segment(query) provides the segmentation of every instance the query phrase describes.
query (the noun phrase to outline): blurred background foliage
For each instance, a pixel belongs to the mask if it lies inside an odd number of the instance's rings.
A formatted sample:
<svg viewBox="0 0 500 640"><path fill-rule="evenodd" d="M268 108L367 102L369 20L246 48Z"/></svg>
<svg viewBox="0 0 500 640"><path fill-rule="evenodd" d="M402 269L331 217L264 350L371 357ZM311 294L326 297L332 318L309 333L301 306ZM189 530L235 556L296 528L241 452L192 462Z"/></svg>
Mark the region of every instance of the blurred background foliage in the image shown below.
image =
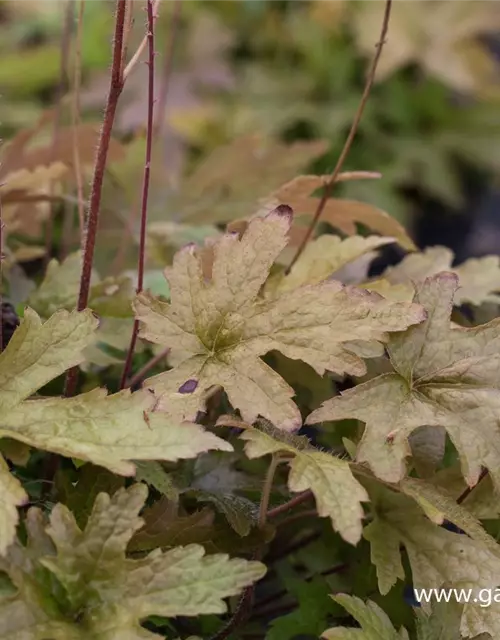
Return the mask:
<svg viewBox="0 0 500 640"><path fill-rule="evenodd" d="M380 29L384 2L333 0L182 0L170 73L166 67L176 9L176 0L160 1L156 38L156 89L159 105L166 96L165 113L158 114L150 208L152 259L157 264L185 241L198 240L216 232L214 225L251 215L258 209L259 200L299 173L328 173L334 167L364 86L365 75ZM394 3L389 36L377 74L376 83L344 170L379 171L383 179L345 182L337 187L335 195L371 203L406 224L418 245L450 244L459 258L498 251L500 232L491 233L500 214L496 183L500 171L499 64L500 13L496 1L418 0ZM75 183L71 148L63 127L70 124L69 97L73 81L72 45L60 63L65 21L70 20L73 45L78 3L61 0L3 0L0 4L0 133L4 142L3 193L8 202L7 229L17 261L36 259L47 250L60 255L78 247L78 226L67 222L69 209L75 209ZM143 172L147 68L139 63L127 80L114 128L115 146L107 172L98 249L98 270L116 273L133 266L138 222L137 210ZM84 187L88 187L96 139L107 90L114 2L94 0L85 3L82 51L82 118L96 133L82 132L82 161L87 171ZM129 46L130 56L143 37L145 24L143 2L133 2L134 21ZM53 201L17 202L15 195L21 193L58 195L64 204L54 207ZM37 126L28 144L8 149L24 130ZM50 246L43 242L42 228L52 219ZM55 128L63 141L54 152ZM59 103L57 118L46 113Z"/></svg>

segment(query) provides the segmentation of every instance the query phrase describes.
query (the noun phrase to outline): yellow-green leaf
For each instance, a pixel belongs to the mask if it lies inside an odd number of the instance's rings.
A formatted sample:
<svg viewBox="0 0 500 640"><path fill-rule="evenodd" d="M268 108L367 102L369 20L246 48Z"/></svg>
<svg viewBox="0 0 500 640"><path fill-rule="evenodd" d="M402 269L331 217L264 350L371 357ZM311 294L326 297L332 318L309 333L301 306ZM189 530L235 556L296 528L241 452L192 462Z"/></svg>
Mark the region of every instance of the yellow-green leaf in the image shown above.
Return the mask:
<svg viewBox="0 0 500 640"><path fill-rule="evenodd" d="M420 306L407 303L394 303L354 287L346 287L334 281L299 288L271 300L259 299L259 293L276 258L286 244L291 218L289 208L282 207L262 218L253 219L242 236L227 233L210 247L214 255L210 280L204 275L202 258L195 248L189 247L176 254L173 267L166 272L171 292L171 303L165 303L146 293L139 294L134 304L136 315L141 323L141 336L154 343L170 347L174 368L147 380L146 384L158 397L158 409L167 412L176 419L192 419L202 408L209 387L222 386L234 407L241 411L246 421L252 422L261 414L283 429L294 430L301 424L300 412L291 399L295 392L285 381L261 360L261 356L274 349L291 359L304 360L321 375L327 370L341 373L364 374L365 366L358 353L374 355L373 344L387 340L387 332L401 330L422 320L425 314Z"/></svg>
<svg viewBox="0 0 500 640"><path fill-rule="evenodd" d="M355 545L361 537L363 512L361 503L369 499L365 490L352 475L348 462L310 447L303 441L283 440L279 441L273 438L273 430L268 433L255 429L245 429L241 435L242 439L246 441L245 452L249 458L256 458L270 453L285 452L292 455L288 485L292 492L300 492L310 489L314 494L318 514L322 517L330 517L333 526L347 542Z"/></svg>
<svg viewBox="0 0 500 640"><path fill-rule="evenodd" d="M463 473L469 486L476 484L482 467L489 468L498 487L500 480L500 452L497 446L499 432L497 422L492 416L497 415L500 407L500 319L470 329L451 328L450 316L454 295L458 286L458 277L451 273L441 273L418 286L414 301L422 304L428 312L428 320L418 326L391 336L387 348L394 372L379 376L326 402L307 418L308 423L349 418L356 418L367 424L357 451L357 460L368 462L377 476L387 481L398 482L405 474L405 457L411 454L407 438L417 427L445 427L459 453Z"/></svg>

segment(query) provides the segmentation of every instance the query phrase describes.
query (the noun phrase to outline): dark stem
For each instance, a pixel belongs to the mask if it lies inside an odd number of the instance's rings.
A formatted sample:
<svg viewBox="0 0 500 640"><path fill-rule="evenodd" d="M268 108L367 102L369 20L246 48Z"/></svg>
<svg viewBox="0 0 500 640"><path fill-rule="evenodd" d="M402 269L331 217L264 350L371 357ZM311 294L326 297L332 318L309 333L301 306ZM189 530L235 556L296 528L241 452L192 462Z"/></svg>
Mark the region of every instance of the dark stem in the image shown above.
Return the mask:
<svg viewBox="0 0 500 640"><path fill-rule="evenodd" d="M308 490L299 494L287 502L283 504L277 506L271 509L267 513L267 518L273 518L291 509L296 506L301 504L309 500L313 497L312 491Z"/></svg>
<svg viewBox="0 0 500 640"><path fill-rule="evenodd" d="M470 494L480 483L489 474L488 469L483 468L479 476L477 483L471 487L467 487L457 499L457 504L462 504L465 500Z"/></svg>
<svg viewBox="0 0 500 640"><path fill-rule="evenodd" d="M154 44L154 26L155 16L153 10L153 0L147 0L148 30L147 34L149 58L147 63L148 67L148 103L146 149L146 157L144 171L142 196L138 269L138 276L136 294L141 293L143 289L144 277L145 252L147 221L147 213L150 179L150 170L152 154L152 147L154 112L154 61L155 57ZM134 320L131 339L124 366L120 385L121 389L125 388L127 381L136 344L139 326L138 320Z"/></svg>
<svg viewBox="0 0 500 640"><path fill-rule="evenodd" d="M214 636L209 640L226 640L236 628L243 625L251 617L254 601L254 584L244 590L241 597L235 612L226 625ZM277 468L282 460L279 455L275 453L272 456L267 472L262 492L259 510L258 526L261 530L265 528L267 522L269 501L275 475ZM253 557L254 560L262 560L263 549L259 548L255 553Z"/></svg>
<svg viewBox="0 0 500 640"><path fill-rule="evenodd" d="M304 250L314 231L329 198L331 194L333 186L337 180L339 174L349 152L356 133L364 110L370 94L378 64L386 38L389 24L389 20L392 6L392 0L386 0L385 9L380 36L379 40L376 45L376 52L370 69L362 96L345 143L334 169L324 187L322 196L309 227L286 271L288 274Z"/></svg>
<svg viewBox="0 0 500 640"><path fill-rule="evenodd" d="M127 388L132 388L141 382L146 376L148 372L162 361L167 356L170 351L170 347L167 347L155 356L148 361L137 373L128 380L125 386Z"/></svg>
<svg viewBox="0 0 500 640"><path fill-rule="evenodd" d="M119 98L123 88L122 61L123 37L127 0L117 0L113 50L113 55L110 85L96 157L86 224L82 271L81 276L77 308L80 312L87 307L88 302L92 269L99 217L102 188L112 130ZM70 396L75 394L78 377L78 367L73 367L68 373L66 378L65 395Z"/></svg>

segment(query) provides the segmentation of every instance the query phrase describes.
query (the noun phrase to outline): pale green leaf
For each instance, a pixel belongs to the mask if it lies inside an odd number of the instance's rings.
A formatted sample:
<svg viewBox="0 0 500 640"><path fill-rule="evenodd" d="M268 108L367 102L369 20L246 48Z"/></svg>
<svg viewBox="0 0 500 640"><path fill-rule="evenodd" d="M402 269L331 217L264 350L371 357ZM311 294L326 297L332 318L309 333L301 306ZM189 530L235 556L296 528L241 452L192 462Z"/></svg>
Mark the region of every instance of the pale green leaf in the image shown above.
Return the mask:
<svg viewBox="0 0 500 640"><path fill-rule="evenodd" d="M0 457L0 526L0 555L4 555L8 546L14 539L19 518L17 510L17 507L23 504L29 499L21 484L10 472L7 464L1 455Z"/></svg>
<svg viewBox="0 0 500 640"><path fill-rule="evenodd" d="M9 438L4 438L0 440L0 451L6 459L10 460L14 465L23 467L26 466L29 460L31 452L30 448L22 443Z"/></svg>
<svg viewBox="0 0 500 640"><path fill-rule="evenodd" d="M82 256L80 251L71 254L60 264L55 258L49 262L44 279L38 288L30 296L28 302L41 316L48 317L61 309L71 310L76 307L78 291L82 268ZM124 277L116 278L107 278L101 281L96 272L92 272L90 293L88 306L101 315L121 317L131 315L131 303L133 296L133 291L130 279Z"/></svg>
<svg viewBox="0 0 500 640"><path fill-rule="evenodd" d="M443 490L428 482L414 478L405 478L400 485L404 493L414 499L424 511L429 519L438 524L442 524L446 520L456 525L472 538L482 543L497 553L499 548L495 540L487 534L477 518L467 509L456 503L455 499Z"/></svg>
<svg viewBox="0 0 500 640"><path fill-rule="evenodd" d="M482 467L489 468L496 483L500 484L500 450L498 446L499 429L494 418L500 407L500 319L472 328L450 328L450 317L453 298L458 285L457 275L444 273L428 279L417 288L415 299L427 310L428 320L418 326L391 336L387 348L394 372L379 376L326 402L308 417L307 423L356 417L367 424L357 452L357 460L368 462L377 476L387 481L398 482L405 474L405 457L410 454L408 436L419 427L445 427L459 453L463 473L470 487L476 484Z"/></svg>
<svg viewBox="0 0 500 640"><path fill-rule="evenodd" d="M211 449L232 450L231 445L195 424L182 424L173 422L164 414L148 414L155 404L154 396L145 389L132 394L127 390L108 396L105 389L97 389L75 397L66 398L54 397L26 399L42 386L69 368L81 362L83 349L93 341L97 322L90 311L76 312L59 311L44 323L34 311L27 308L23 319L6 348L0 355L0 407L3 411L0 429L0 438L9 438L27 445L96 464L122 475L133 475L135 468L131 460L136 459L177 461L182 458L191 458ZM2 472L2 482L10 498L4 503L0 518L6 522L0 545L3 550L11 540L16 522L12 509L24 499L25 495L16 480L9 478L6 467Z"/></svg>
<svg viewBox="0 0 500 640"><path fill-rule="evenodd" d="M23 548L18 542L10 548L6 560L0 563L0 568L7 572L18 589L16 596L0 600L0 613L8 616L0 615L0 637L18 640L87 640L152 639L161 637L140 627L140 621L152 615L171 616L223 613L227 610L223 599L235 595L265 574L265 566L257 562L229 558L223 554L205 556L204 548L194 544L163 552L159 549L137 560L127 559L125 552L131 537L144 523L138 516L147 496L147 488L142 484L136 484L126 490L122 488L111 497L104 493L99 494L85 529L81 531L69 510L60 503L53 509L47 531L55 546L54 550L44 532L42 521L37 517L36 527L30 526L28 546ZM59 581L49 580L51 574ZM58 584L64 587L63 595Z"/></svg>
<svg viewBox="0 0 500 640"><path fill-rule="evenodd" d="M5 350L0 355L0 406L2 413L13 407L69 368L80 363L82 349L92 342L98 322L89 310L69 313L63 310L57 312L43 324L36 313L28 307L22 320Z"/></svg>
<svg viewBox="0 0 500 640"><path fill-rule="evenodd" d="M417 282L443 271L450 271L456 273L459 278L459 285L454 297L454 303L458 305L469 303L477 305L487 302L499 303L500 297L496 292L500 292L500 256L487 256L479 258L471 258L457 267L452 267L453 257L452 251L446 247L436 246L427 248L423 253L417 253L406 256L398 265L388 268L382 276L389 282L399 286L406 285L412 281Z"/></svg>
<svg viewBox="0 0 500 640"><path fill-rule="evenodd" d="M452 599L450 602L437 602L433 603L431 612L416 608L415 610L416 618L417 640L456 640L461 637L460 630L460 625L463 606Z"/></svg>
<svg viewBox="0 0 500 640"><path fill-rule="evenodd" d="M494 639L500 635L500 616L496 606L487 607L481 606L480 591L488 588L493 594L498 585L498 576L500 569L500 552L480 539L474 539L466 535L455 533L436 525L426 517L420 507L406 497L386 491L381 501L377 506L378 517L393 530L393 534L405 548L410 562L414 589L451 588L472 589L470 601L464 605L460 628L462 635L466 637L473 637L482 633L490 633ZM429 605L422 603L422 607L429 609Z"/></svg>
<svg viewBox="0 0 500 640"><path fill-rule="evenodd" d="M382 595L386 595L396 583L398 579L403 580L405 576L399 548L399 538L395 532L382 520L378 518L374 518L374 520L365 527L363 531L363 537L370 542L371 548L371 561L375 565L377 574L379 589Z"/></svg>
<svg viewBox="0 0 500 640"><path fill-rule="evenodd" d="M309 243L289 273L284 277L280 275L269 280L265 291L274 295L283 293L307 285L317 284L329 278L339 270L366 253L385 245L395 242L394 238L371 236L366 238L359 236L353 236L343 239L334 235L322 235Z"/></svg>
<svg viewBox="0 0 500 640"><path fill-rule="evenodd" d="M179 492L171 475L164 470L160 462L156 461L138 461L134 461L136 469L136 480L145 482L170 499L175 500L178 498Z"/></svg>
<svg viewBox="0 0 500 640"><path fill-rule="evenodd" d="M352 475L348 462L316 450L311 447L297 447L290 443L277 441L270 435L256 429L247 429L239 436L246 441L245 452L250 459L273 453L283 451L293 455L293 459L289 462L290 470L288 485L292 492L300 492L310 489L314 494L318 515L322 517L330 517L333 526L347 542L355 545L361 537L363 512L361 503L369 499L365 490Z"/></svg>
<svg viewBox="0 0 500 640"><path fill-rule="evenodd" d="M141 336L154 343L169 346L176 365L172 370L149 379L146 384L159 397L158 410L165 411L177 419L192 419L203 406L208 388L222 385L234 407L239 409L247 422L252 422L260 415L270 419L282 429L292 430L300 426L301 418L298 408L291 399L295 391L259 357L274 349L289 358L307 361L321 376L326 370L362 375L366 368L357 351L363 351L361 344L387 340L387 332L401 330L424 319L423 310L417 305L390 302L376 295L332 281L299 288L272 300L262 300L258 295L269 274L269 270L286 243L291 221L289 209L283 207L262 218L253 218L240 240L237 234L226 234L210 247L214 256L210 280L205 279L201 255L191 246L176 255L173 268L166 270L171 290L171 303L163 302L147 294L140 294L133 305L141 325ZM375 350L364 348L371 354Z"/></svg>
<svg viewBox="0 0 500 640"><path fill-rule="evenodd" d="M7 573L15 588L15 592L0 595L0 639L5 640L89 640L83 629L76 628L60 611L50 589L50 578L47 571L39 564L40 557L54 552L53 545L44 530L46 524L43 513L38 509L33 508L28 511L25 523L28 535L27 546L23 547L17 539L8 549L6 556L0 559L0 570Z"/></svg>
<svg viewBox="0 0 500 640"><path fill-rule="evenodd" d="M378 605L371 601L366 603L356 597L343 594L339 594L331 597L347 610L349 614L359 622L361 629L354 629L342 627L336 627L324 632L321 637L327 640L401 640L405 639L404 631L400 632L396 631L388 616Z"/></svg>
<svg viewBox="0 0 500 640"><path fill-rule="evenodd" d="M132 394L127 390L108 396L104 389L97 389L72 398L53 398L28 400L9 411L0 429L0 436L12 437L32 446L48 450L69 457L74 457L100 465L122 475L134 475L135 468L131 460L172 460L195 457L200 453L212 449L233 450L230 444L192 423L176 424L164 414L152 413L147 414L154 404L154 399L148 391L139 391Z"/></svg>

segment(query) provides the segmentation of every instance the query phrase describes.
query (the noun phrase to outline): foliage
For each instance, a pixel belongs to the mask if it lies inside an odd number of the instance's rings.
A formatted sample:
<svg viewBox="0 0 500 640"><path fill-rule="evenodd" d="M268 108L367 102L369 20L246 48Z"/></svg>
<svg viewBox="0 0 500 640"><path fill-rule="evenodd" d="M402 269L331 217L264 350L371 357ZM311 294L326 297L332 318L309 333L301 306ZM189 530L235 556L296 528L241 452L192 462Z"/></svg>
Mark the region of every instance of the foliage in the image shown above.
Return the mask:
<svg viewBox="0 0 500 640"><path fill-rule="evenodd" d="M7 640L230 639L344 638L350 640L491 640L499 637L500 492L500 262L497 256L472 257L456 265L452 251L441 245L418 250L411 231L408 193L416 189L455 206L460 202L459 166L465 159L491 171L499 167L496 91L489 85L492 62L481 36L499 27L492 3L454 3L432 0L433 15L423 3L395 4L389 42L345 169L331 186L328 177L354 110L381 3L339 1L298 3L183 3L183 15L176 17L174 3L160 3L160 17L153 24L157 50L171 51L171 28L179 32L174 69L137 65L128 74L114 123L107 108L103 132L113 129L104 170L95 254L77 219L99 143L100 72L108 79L109 35L114 19L107 2L91 2L83 17L81 123L63 98L46 97L66 84L60 69L62 22L53 8L7 1L0 22L2 65L0 87L12 93L12 105L0 104L2 123L1 252L0 383L0 638ZM143 96L152 75L158 95L168 89L167 109L154 124L149 186L141 203L140 183L145 161ZM418 589L470 589L470 601L416 602ZM369 269L373 258L391 246L406 256L374 277ZM144 33L131 2L127 61ZM464 111L452 104L449 88L479 102ZM310 237L307 230L329 185L333 190ZM82 304L82 266L92 265L87 299ZM480 598L497 594L488 607Z"/></svg>

